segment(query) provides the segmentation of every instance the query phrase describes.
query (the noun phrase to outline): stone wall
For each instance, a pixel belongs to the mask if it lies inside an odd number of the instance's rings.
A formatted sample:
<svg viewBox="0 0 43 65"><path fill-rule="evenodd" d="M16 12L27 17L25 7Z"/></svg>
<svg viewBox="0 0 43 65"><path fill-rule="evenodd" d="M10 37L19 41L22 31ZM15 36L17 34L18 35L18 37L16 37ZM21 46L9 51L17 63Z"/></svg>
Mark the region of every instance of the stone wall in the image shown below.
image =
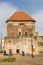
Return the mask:
<svg viewBox="0 0 43 65"><path fill-rule="evenodd" d="M4 50L5 48L7 55L9 53L9 49L12 49L12 54L17 54L17 51L15 50L19 49L19 54L23 54L22 53L23 50L25 54L32 54L32 45L33 43L33 53L34 55L38 54L38 47L37 49L38 45L37 47L37 41L34 40L36 39L32 39L32 44L31 43L31 38L29 37L21 37L17 38L8 38L10 39L6 38L5 37L5 41Z"/></svg>

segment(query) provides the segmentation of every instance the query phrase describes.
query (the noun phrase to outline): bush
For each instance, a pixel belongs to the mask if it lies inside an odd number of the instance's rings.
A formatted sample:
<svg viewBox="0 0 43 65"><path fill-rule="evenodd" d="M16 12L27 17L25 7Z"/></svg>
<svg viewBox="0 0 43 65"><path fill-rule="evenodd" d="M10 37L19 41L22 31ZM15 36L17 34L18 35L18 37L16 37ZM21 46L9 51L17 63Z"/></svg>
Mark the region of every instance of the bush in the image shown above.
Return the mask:
<svg viewBox="0 0 43 65"><path fill-rule="evenodd" d="M4 62L15 62L16 58L12 57L8 57L10 58L6 58L0 61Z"/></svg>

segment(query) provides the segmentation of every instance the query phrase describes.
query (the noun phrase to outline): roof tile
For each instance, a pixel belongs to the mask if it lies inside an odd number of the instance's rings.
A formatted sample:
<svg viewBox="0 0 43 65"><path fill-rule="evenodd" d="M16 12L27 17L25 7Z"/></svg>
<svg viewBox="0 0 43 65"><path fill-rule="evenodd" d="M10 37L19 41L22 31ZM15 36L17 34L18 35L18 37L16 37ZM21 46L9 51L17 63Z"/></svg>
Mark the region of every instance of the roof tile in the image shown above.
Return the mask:
<svg viewBox="0 0 43 65"><path fill-rule="evenodd" d="M6 21L15 20L30 20L35 22L35 21L31 16L24 12L16 12Z"/></svg>

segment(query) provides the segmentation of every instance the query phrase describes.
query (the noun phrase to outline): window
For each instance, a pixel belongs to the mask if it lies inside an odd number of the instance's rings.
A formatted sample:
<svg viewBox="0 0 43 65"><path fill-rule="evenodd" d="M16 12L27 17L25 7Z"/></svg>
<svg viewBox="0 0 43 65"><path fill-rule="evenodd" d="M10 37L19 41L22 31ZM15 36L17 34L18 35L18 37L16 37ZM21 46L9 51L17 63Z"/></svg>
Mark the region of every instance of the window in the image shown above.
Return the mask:
<svg viewBox="0 0 43 65"><path fill-rule="evenodd" d="M24 23L20 23L20 25L24 25Z"/></svg>
<svg viewBox="0 0 43 65"><path fill-rule="evenodd" d="M19 49L17 49L16 52L19 53Z"/></svg>
<svg viewBox="0 0 43 65"><path fill-rule="evenodd" d="M27 32L25 32L26 37L27 36Z"/></svg>
<svg viewBox="0 0 43 65"><path fill-rule="evenodd" d="M24 23L20 23L20 26L23 27Z"/></svg>
<svg viewBox="0 0 43 65"><path fill-rule="evenodd" d="M11 42L10 39L9 42Z"/></svg>
<svg viewBox="0 0 43 65"><path fill-rule="evenodd" d="M19 32L19 36L21 36L21 32Z"/></svg>

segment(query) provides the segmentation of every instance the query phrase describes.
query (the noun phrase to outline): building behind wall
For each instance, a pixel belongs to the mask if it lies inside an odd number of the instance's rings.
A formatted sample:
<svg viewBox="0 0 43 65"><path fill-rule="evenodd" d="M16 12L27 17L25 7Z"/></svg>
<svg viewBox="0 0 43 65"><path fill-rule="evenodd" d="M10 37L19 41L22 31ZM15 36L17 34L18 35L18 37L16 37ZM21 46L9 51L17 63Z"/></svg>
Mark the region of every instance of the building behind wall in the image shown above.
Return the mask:
<svg viewBox="0 0 43 65"><path fill-rule="evenodd" d="M33 54L36 54L34 55L38 54L38 47L37 38L38 34L39 33L35 32L35 22L36 22L31 16L24 12L16 12L6 21L7 27L7 35L4 40L4 49L8 55L11 51L12 54L18 54L16 53L22 54L23 51L25 54L32 54L32 44L33 46ZM31 41L32 38L32 43Z"/></svg>
<svg viewBox="0 0 43 65"><path fill-rule="evenodd" d="M43 54L43 36L38 36L37 39L38 44L38 48L39 54Z"/></svg>
<svg viewBox="0 0 43 65"><path fill-rule="evenodd" d="M4 48L4 39L0 40L0 53L3 52Z"/></svg>

